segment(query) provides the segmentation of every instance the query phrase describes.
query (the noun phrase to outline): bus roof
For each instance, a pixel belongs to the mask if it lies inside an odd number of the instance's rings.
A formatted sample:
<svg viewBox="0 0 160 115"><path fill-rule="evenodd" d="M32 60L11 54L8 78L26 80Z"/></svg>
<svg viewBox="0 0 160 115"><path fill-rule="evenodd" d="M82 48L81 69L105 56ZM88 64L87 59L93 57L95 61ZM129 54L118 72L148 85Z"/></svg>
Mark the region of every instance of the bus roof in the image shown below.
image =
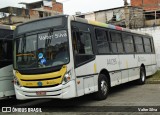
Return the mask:
<svg viewBox="0 0 160 115"><path fill-rule="evenodd" d="M70 15L56 15L54 16L50 16L41 18L28 21L20 24L15 27L17 27L31 23L36 22L41 20L45 20L53 18L63 17L66 16L66 17Z"/></svg>
<svg viewBox="0 0 160 115"><path fill-rule="evenodd" d="M129 29L118 26L113 25L100 22L96 21L89 20L82 18L74 16L64 15L55 15L57 16L52 16L43 18L30 21L23 23L17 26L17 27L23 25L34 22L41 20L44 20L49 19L55 17L63 17L61 16L65 17L63 16L70 17L72 21L73 20L80 22L89 24L101 27L103 27L116 30L122 31L129 32L137 34L151 36L150 34L144 33Z"/></svg>

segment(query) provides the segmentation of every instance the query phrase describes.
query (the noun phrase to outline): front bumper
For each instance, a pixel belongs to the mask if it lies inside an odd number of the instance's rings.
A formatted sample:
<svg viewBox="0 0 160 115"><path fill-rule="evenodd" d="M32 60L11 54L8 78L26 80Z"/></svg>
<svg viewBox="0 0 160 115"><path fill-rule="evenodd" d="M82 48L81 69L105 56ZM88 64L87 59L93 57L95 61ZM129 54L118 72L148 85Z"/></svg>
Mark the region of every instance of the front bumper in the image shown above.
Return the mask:
<svg viewBox="0 0 160 115"><path fill-rule="evenodd" d="M16 97L18 100L33 99L42 98L54 98L63 99L67 99L71 98L76 97L76 94L75 81L73 80L63 85L61 84L57 86L53 87L41 88L32 88L20 87L16 85L14 85L15 89ZM37 91L41 91L46 92L46 95L42 95L40 96L36 94Z"/></svg>

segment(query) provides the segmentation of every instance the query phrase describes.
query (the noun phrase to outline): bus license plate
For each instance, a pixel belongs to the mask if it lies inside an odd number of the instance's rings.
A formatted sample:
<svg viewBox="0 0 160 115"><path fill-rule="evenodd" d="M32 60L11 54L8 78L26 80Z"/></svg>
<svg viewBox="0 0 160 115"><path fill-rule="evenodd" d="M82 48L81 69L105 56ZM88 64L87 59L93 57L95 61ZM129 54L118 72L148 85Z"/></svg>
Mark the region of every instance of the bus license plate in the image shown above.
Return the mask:
<svg viewBox="0 0 160 115"><path fill-rule="evenodd" d="M46 92L44 91L38 91L35 93L39 96L47 95L46 94Z"/></svg>

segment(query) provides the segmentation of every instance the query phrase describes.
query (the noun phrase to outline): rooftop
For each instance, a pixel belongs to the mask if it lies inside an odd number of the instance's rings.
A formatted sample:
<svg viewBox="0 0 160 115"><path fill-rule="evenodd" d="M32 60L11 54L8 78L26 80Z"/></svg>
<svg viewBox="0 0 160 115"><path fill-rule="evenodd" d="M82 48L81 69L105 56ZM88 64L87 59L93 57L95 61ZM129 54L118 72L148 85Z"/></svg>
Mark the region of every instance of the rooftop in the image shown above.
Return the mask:
<svg viewBox="0 0 160 115"><path fill-rule="evenodd" d="M41 1L32 2L28 3L30 2L21 2L18 4L31 5L36 4L43 3L43 1L51 2L53 0L39 0ZM63 3L57 2L55 2L61 4Z"/></svg>

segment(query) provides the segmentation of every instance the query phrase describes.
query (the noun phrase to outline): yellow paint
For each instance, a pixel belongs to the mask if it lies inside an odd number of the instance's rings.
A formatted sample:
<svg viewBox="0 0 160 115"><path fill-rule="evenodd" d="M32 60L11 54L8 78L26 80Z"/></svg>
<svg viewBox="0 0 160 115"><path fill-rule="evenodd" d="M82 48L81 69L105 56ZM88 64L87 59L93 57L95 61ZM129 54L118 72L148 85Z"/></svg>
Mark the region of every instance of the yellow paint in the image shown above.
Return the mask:
<svg viewBox="0 0 160 115"><path fill-rule="evenodd" d="M20 57L21 56L30 56L36 58L36 56L34 54L30 53L26 54L19 54L15 55Z"/></svg>
<svg viewBox="0 0 160 115"><path fill-rule="evenodd" d="M128 68L128 60L126 60L126 68Z"/></svg>
<svg viewBox="0 0 160 115"><path fill-rule="evenodd" d="M97 68L95 63L94 66L94 73L97 73Z"/></svg>
<svg viewBox="0 0 160 115"><path fill-rule="evenodd" d="M104 27L108 27L108 24L103 23L95 21L89 20L88 19L88 23L91 24Z"/></svg>
<svg viewBox="0 0 160 115"><path fill-rule="evenodd" d="M50 73L44 74L28 75L24 75L20 74L17 70L16 74L17 78L19 81L21 86L38 86L38 82L41 81L43 85L41 86L47 86L51 85L60 84L62 82L64 74L66 73L67 69L67 67L65 66L63 66L60 71ZM60 76L61 76L60 78L48 80L38 80L41 79L47 79L59 77ZM35 80L33 81L27 81L28 80ZM25 81L20 80L22 79L25 80Z"/></svg>
<svg viewBox="0 0 160 115"><path fill-rule="evenodd" d="M10 26L11 30L15 30L16 26Z"/></svg>

